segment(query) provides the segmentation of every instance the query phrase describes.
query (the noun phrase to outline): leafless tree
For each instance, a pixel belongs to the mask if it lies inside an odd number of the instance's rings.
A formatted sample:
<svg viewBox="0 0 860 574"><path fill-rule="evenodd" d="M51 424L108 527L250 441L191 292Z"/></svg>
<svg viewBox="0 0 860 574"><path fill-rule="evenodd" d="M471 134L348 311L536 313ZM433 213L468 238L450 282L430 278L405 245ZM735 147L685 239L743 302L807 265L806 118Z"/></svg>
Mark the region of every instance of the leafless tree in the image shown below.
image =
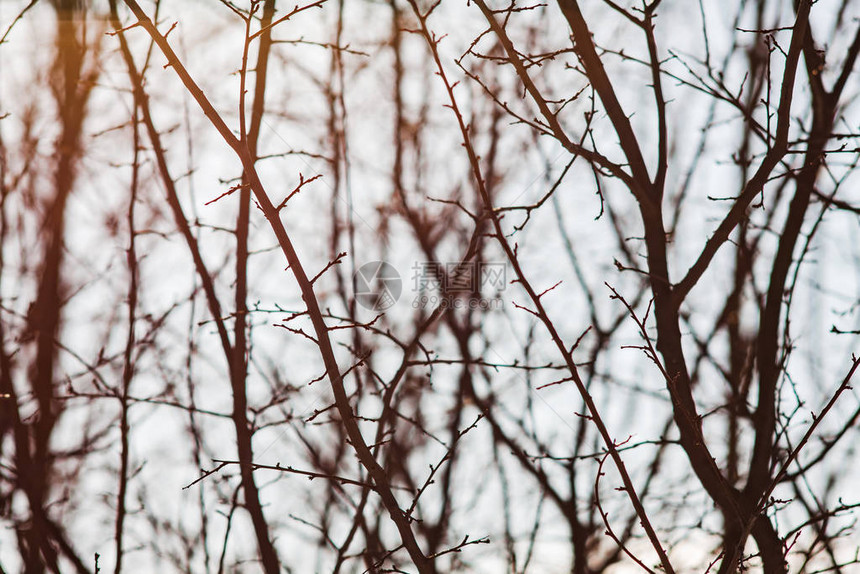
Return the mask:
<svg viewBox="0 0 860 574"><path fill-rule="evenodd" d="M858 395L854 389L860 316L857 79L860 3L851 0L535 3L320 0L284 6L274 0L171 2L53 0L3 4L0 50L4 70L0 133L0 509L0 572L184 571L189 572L654 572L849 572L860 563L856 498Z"/></svg>

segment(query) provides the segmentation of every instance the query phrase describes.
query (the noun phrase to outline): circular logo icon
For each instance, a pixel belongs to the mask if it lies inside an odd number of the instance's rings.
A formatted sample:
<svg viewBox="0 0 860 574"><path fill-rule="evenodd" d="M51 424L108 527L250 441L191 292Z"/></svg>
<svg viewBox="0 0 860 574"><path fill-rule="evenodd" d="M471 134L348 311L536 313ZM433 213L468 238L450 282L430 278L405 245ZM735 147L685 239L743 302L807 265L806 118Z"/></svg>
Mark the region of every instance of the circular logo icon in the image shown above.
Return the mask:
<svg viewBox="0 0 860 574"><path fill-rule="evenodd" d="M361 306L374 311L383 311L393 306L401 295L402 285L401 277L395 268L387 262L381 261L374 261L363 265L355 272L354 279L355 299Z"/></svg>

